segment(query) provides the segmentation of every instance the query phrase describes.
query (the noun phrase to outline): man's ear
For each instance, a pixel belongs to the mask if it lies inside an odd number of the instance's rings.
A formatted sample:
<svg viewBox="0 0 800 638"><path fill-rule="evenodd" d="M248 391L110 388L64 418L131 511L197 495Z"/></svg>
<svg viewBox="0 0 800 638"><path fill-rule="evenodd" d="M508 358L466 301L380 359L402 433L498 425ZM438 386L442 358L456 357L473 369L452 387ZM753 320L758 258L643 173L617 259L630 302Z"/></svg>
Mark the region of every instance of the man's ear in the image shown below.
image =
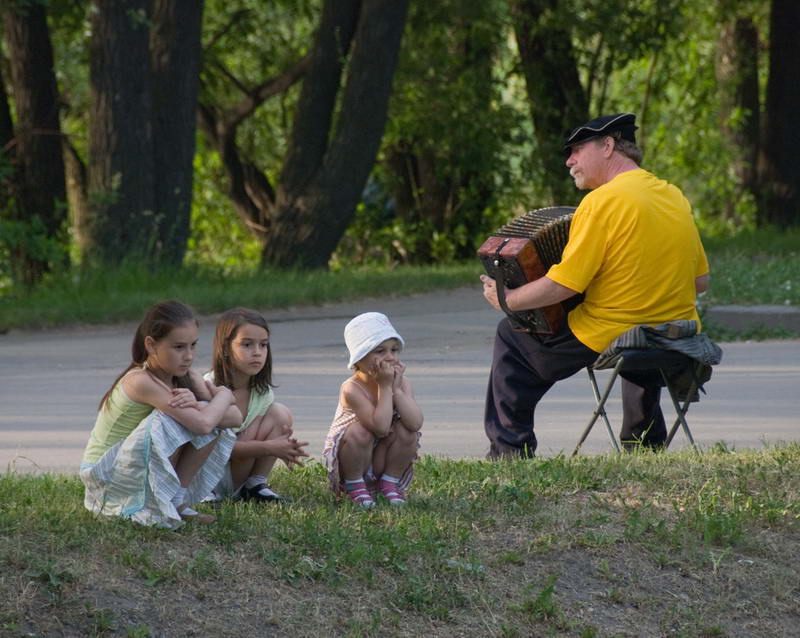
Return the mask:
<svg viewBox="0 0 800 638"><path fill-rule="evenodd" d="M603 153L606 158L610 158L613 153L615 149L615 139L611 136L606 136L603 141Z"/></svg>

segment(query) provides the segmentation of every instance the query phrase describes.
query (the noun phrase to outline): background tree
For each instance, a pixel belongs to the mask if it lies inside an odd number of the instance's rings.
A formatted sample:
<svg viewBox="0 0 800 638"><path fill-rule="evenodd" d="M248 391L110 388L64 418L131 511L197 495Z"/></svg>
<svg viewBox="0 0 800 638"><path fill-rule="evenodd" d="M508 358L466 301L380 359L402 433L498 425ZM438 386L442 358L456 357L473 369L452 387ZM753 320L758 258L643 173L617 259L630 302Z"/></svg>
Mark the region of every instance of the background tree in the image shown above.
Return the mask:
<svg viewBox="0 0 800 638"><path fill-rule="evenodd" d="M144 259L152 252L156 240L154 218L154 193L152 109L152 86L149 71L148 0L97 0L91 26L90 59L91 99L89 117L89 164L88 169L90 212L90 256L103 264L116 264L128 257Z"/></svg>
<svg viewBox="0 0 800 638"><path fill-rule="evenodd" d="M91 94L89 124L90 137L88 183L90 213L88 253L102 263L113 264L128 258L138 258L150 263L181 263L189 230L189 211L191 202L195 128L194 116L199 80L200 40L203 2L184 3L177 0L145 0L97 0L92 20L91 51Z"/></svg>
<svg viewBox="0 0 800 638"><path fill-rule="evenodd" d="M780 228L800 225L800 118L800 66L796 63L800 56L800 40L797 36L800 25L800 4L793 0L772 0L770 18L769 70L764 116L763 142L760 146L758 167L761 202L758 221L760 225L772 224Z"/></svg>
<svg viewBox="0 0 800 638"><path fill-rule="evenodd" d="M558 0L512 0L514 27L521 65L527 88L529 106L544 180L553 204L570 204L576 201L577 193L565 167L562 149L565 132L589 119L589 103L586 91L580 81L576 54L573 46L571 25L575 18L566 11L558 11Z"/></svg>
<svg viewBox="0 0 800 638"><path fill-rule="evenodd" d="M5 42L9 57L10 83L13 92L16 120L13 127L4 88L1 97L3 105L0 109L0 133L5 140L3 146L6 158L12 160L13 174L6 182L14 199L6 208L2 228L3 240L9 253L13 280L26 285L34 284L55 265L62 266L66 261L65 242L66 201L63 164L61 154L61 135L53 53L44 5L38 2L21 1L5 4L2 13Z"/></svg>
<svg viewBox="0 0 800 638"><path fill-rule="evenodd" d="M158 238L155 261L177 265L182 263L189 235L193 186L193 165L196 143L196 115L202 51L201 40L204 0L183 1L179 0L154 0L149 46L150 66L152 75L153 99L152 108L154 194L156 217L155 232Z"/></svg>
<svg viewBox="0 0 800 638"><path fill-rule="evenodd" d="M201 104L201 127L220 153L230 183L228 191L239 214L262 241L262 265L310 267L325 267L353 215L375 158L385 124L389 98L408 2L395 0L326 0L309 61L300 60L278 77L259 84L256 90L245 89L240 81L239 86L247 96L246 102L224 113L212 105ZM276 184L250 162L242 161L235 136L237 126L266 98L281 92L295 81L301 72L305 72L285 161Z"/></svg>
<svg viewBox="0 0 800 638"><path fill-rule="evenodd" d="M357 216L344 242L337 248L337 259L382 262L424 262L474 256L475 244L498 225L501 216L497 213L503 195L509 188L514 147L511 142L518 127L517 116L503 98L510 57L504 33L507 16L505 2L464 3L447 0L435 3L412 4L390 105L389 119L377 165Z"/></svg>
<svg viewBox="0 0 800 638"><path fill-rule="evenodd" d="M730 172L739 193L730 198L722 214L726 219L736 223L741 222L739 199L744 197L755 203L757 186L756 171L759 143L760 107L758 74L759 36L752 15L739 13L741 2L736 0L727 0L720 3L719 12L722 19L716 57L716 71L720 97L719 118L723 137L730 150Z"/></svg>
<svg viewBox="0 0 800 638"><path fill-rule="evenodd" d="M24 245L40 263L38 278L69 249L88 263L113 264L128 258L155 264L179 264L188 245L188 264L322 267L368 261L388 263L469 258L484 235L510 216L541 205L578 201L559 152L565 130L599 112L635 111L647 168L683 187L707 232L732 231L756 224L797 224L793 115L797 96L796 45L786 32L797 21L797 7L785 1L715 0L700 5L686 0L489 0L479 3L438 0L417 4L384 0L210 0L188 3L175 0L10 0L2 4L5 101L0 90L0 180L5 180L0 253L0 291L9 289L10 247ZM40 72L48 67L61 86L44 101L59 105L61 118L37 128L61 126L73 238L64 233L63 205L59 224L21 214L19 182L9 180L9 169L17 167L19 114L33 112L16 104ZM14 48L5 17L34 25L28 7L47 10L45 29L56 51L52 63L41 64L43 47ZM51 176L35 177L35 196L64 203ZM198 68L202 68L201 136L194 136ZM33 49L37 56L32 73L11 73L16 63ZM192 192L192 230L186 218Z"/></svg>

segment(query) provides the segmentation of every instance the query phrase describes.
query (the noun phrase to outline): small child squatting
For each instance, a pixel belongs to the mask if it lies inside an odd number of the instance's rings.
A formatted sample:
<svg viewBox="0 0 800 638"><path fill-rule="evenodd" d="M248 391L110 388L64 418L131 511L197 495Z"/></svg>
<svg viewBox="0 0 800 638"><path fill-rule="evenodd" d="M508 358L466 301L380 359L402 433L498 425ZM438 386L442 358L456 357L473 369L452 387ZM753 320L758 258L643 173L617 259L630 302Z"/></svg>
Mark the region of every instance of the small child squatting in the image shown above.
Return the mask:
<svg viewBox="0 0 800 638"><path fill-rule="evenodd" d="M345 493L359 507L369 509L376 505L375 496L378 491L394 506L406 503L405 492L413 477L413 463L417 456L423 416L414 396L410 381L405 376L406 368L398 356L405 343L384 314L369 312L357 316L348 323L343 332L350 356L349 367L356 372L341 385L338 405L323 451L331 489L338 495Z"/></svg>

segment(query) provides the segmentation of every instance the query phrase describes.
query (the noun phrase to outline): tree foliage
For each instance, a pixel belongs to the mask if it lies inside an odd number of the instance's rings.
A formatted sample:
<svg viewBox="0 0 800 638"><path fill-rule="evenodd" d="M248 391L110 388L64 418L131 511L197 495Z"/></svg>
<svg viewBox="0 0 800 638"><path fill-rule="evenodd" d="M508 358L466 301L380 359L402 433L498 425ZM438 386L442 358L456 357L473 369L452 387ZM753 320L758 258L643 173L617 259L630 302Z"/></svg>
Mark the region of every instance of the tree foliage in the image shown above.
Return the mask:
<svg viewBox="0 0 800 638"><path fill-rule="evenodd" d="M466 257L474 254L475 242L498 224L498 207L512 180L513 142L518 129L517 114L503 97L509 56L505 35L505 2L468 3L444 1L412 5L390 108L389 119L380 157L352 232L338 249L337 260L396 262L422 262Z"/></svg>
<svg viewBox="0 0 800 638"><path fill-rule="evenodd" d="M180 264L184 258L227 267L254 260L265 266L324 267L369 261L387 264L468 258L483 238L509 216L540 206L573 203L579 198L564 167L560 147L566 130L600 113L635 111L647 168L684 188L707 231L729 230L756 225L798 226L797 99L797 4L788 0L712 0L702 5L686 0L491 0L485 2L361 0L204 0L9 0L3 4L2 63L0 81L0 276L33 281L64 260L67 250L86 261L113 263L132 255L152 263ZM43 46L26 44L19 27L29 28ZM46 152L42 148L40 130L55 131ZM195 138L195 109L202 136Z"/></svg>

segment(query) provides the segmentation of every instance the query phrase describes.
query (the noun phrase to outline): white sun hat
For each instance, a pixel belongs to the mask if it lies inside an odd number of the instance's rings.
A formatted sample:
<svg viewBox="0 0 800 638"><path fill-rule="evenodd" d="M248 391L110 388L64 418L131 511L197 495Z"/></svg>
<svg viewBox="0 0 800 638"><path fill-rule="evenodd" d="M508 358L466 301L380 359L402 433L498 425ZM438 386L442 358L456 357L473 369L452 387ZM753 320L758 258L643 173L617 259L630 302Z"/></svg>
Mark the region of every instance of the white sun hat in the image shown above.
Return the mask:
<svg viewBox="0 0 800 638"><path fill-rule="evenodd" d="M350 356L348 367L353 369L356 363L362 359L383 342L394 337L400 342L401 347L404 346L404 340L397 332L384 314L376 312L368 312L359 315L352 319L346 326L344 330L344 337Z"/></svg>

